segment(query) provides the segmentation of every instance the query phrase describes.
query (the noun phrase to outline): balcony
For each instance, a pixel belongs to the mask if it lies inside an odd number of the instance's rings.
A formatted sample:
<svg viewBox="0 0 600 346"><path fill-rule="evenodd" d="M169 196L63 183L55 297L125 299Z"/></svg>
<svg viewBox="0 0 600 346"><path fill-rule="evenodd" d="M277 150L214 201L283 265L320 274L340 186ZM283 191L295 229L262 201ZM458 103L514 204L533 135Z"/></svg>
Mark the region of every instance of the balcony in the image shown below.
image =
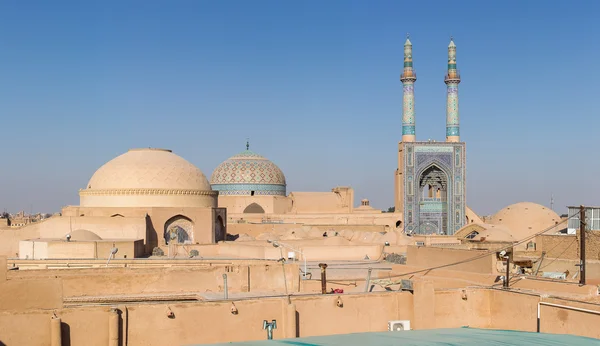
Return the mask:
<svg viewBox="0 0 600 346"><path fill-rule="evenodd" d="M454 71L452 71L448 73L445 74L445 82L450 81L460 81L461 77L460 76L460 71L458 70Z"/></svg>

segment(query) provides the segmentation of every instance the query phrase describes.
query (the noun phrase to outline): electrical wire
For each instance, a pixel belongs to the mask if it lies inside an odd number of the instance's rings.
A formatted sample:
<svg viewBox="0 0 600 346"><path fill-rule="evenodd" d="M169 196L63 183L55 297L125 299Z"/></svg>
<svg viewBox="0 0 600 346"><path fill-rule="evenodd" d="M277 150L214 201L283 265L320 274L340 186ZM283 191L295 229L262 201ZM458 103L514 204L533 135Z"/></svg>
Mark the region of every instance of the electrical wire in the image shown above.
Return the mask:
<svg viewBox="0 0 600 346"><path fill-rule="evenodd" d="M526 242L538 236L551 230L557 226L561 224L578 215L578 213L575 213L562 221L543 230L532 235L528 236L517 242L505 247L488 251L485 253L475 256L471 258L452 263L427 268L419 270L406 273L393 275L386 277L387 279L391 278L404 277L402 276L412 275L433 270L438 269L449 267L477 260L491 255L501 251L509 249Z"/></svg>

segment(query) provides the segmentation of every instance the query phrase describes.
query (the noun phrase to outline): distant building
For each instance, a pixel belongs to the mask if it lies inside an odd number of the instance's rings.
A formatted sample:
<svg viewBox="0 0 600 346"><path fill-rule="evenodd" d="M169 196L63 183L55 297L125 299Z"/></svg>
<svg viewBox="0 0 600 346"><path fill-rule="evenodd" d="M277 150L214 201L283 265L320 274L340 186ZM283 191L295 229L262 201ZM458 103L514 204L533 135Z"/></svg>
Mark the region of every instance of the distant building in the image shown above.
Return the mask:
<svg viewBox="0 0 600 346"><path fill-rule="evenodd" d="M447 87L446 138L445 142L437 142L429 140L425 142L416 142L415 127L415 115L414 84L417 78L413 66L411 41L407 38L404 47L404 68L400 79L403 85L403 102L402 139L398 147L398 167L395 173L395 212L403 214L404 229L415 234L431 234L452 235L468 223L466 200L466 177L465 142L460 142L458 98L458 85L461 80L456 64L456 47L452 39L448 47L448 62L445 83Z"/></svg>
<svg viewBox="0 0 600 346"><path fill-rule="evenodd" d="M600 206L591 207L585 207L586 230L599 231L600 229ZM580 206L568 206L568 216L573 216L568 220L567 233L570 234L576 234L576 230L580 229Z"/></svg>

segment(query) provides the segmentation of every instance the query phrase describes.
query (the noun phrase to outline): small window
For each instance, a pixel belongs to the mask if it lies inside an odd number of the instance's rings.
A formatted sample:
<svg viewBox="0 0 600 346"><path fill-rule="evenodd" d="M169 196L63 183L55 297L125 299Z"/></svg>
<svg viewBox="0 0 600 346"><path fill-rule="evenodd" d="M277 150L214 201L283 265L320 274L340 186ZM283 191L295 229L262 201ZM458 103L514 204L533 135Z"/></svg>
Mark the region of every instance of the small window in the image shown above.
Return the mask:
<svg viewBox="0 0 600 346"><path fill-rule="evenodd" d="M465 235L465 239L472 239L476 237L478 234L479 236L479 232L475 231L473 231L470 233L466 236Z"/></svg>
<svg viewBox="0 0 600 346"><path fill-rule="evenodd" d="M251 191L251 196L254 196L255 192L256 191Z"/></svg>

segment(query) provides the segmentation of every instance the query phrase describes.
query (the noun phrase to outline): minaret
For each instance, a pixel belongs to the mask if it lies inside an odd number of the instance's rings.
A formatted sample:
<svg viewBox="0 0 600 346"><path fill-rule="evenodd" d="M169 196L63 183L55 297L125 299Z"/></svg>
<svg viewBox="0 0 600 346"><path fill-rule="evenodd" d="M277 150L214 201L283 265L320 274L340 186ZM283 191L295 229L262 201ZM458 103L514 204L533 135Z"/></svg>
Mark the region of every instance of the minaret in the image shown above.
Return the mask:
<svg viewBox="0 0 600 346"><path fill-rule="evenodd" d="M458 85L461 82L460 75L457 69L456 60L456 46L452 38L448 47L448 62L447 73L445 77L445 83L447 87L446 134L446 142L460 142L459 119Z"/></svg>
<svg viewBox="0 0 600 346"><path fill-rule="evenodd" d="M408 34L404 47L404 67L400 79L403 84L403 106L402 129L402 142L415 142L415 124L414 101L414 84L417 78L413 69L412 54L412 44L409 39Z"/></svg>

